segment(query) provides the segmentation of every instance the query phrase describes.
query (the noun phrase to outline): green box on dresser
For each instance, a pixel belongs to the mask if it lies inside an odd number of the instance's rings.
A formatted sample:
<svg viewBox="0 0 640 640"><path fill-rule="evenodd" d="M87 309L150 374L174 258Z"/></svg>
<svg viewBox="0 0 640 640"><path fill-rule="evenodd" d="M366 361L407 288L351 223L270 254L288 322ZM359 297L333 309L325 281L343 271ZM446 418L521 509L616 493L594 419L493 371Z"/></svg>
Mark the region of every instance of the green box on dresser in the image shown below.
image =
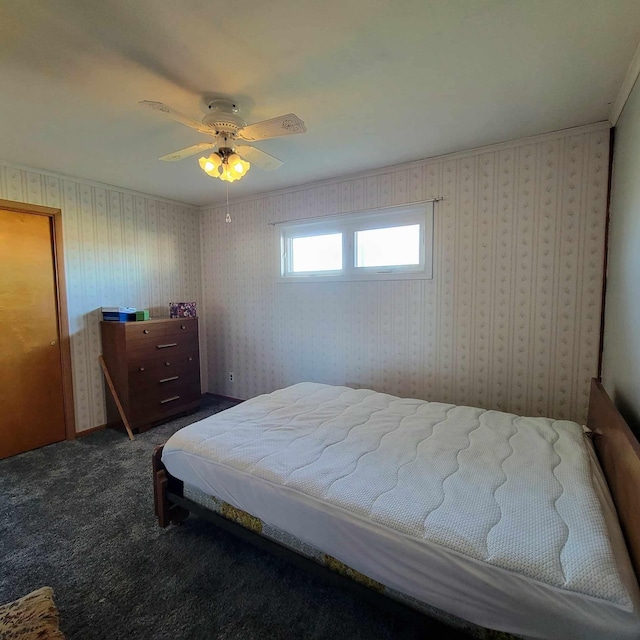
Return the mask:
<svg viewBox="0 0 640 640"><path fill-rule="evenodd" d="M101 322L103 357L122 407L132 429L144 431L155 424L169 419L178 414L193 411L199 407L201 398L198 327L198 318L165 318L133 322ZM107 388L107 419L111 426L121 422L115 402Z"/></svg>

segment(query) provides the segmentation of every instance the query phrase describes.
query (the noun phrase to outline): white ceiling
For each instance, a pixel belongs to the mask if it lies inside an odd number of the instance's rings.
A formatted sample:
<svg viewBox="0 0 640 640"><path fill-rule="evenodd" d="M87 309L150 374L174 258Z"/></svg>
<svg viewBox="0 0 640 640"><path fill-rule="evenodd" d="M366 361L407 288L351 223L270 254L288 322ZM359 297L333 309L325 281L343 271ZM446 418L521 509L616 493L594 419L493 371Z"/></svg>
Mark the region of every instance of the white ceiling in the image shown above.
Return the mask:
<svg viewBox="0 0 640 640"><path fill-rule="evenodd" d="M236 98L248 123L294 111L306 122L308 133L255 144L284 161L282 168L269 173L253 167L245 178L229 186L232 198L607 119L640 37L640 0L236 0L232 2L205 0L0 0L0 155L4 160L111 184L198 205L223 201L226 184L208 177L199 169L196 156L177 163L158 162L157 157L204 140L201 134L138 106L140 99L162 101L199 119L204 115L203 95L218 94Z"/></svg>

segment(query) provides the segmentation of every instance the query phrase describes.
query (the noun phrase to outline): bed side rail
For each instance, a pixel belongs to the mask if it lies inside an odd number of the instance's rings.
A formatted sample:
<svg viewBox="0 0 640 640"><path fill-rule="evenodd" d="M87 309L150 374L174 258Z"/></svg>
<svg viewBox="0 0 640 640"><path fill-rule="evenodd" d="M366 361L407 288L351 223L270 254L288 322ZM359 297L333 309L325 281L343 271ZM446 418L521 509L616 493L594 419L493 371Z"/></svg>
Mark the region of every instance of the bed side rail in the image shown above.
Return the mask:
<svg viewBox="0 0 640 640"><path fill-rule="evenodd" d="M173 503L170 499L169 494L173 494L183 498L184 494L184 483L170 474L162 462L162 453L164 445L155 446L152 456L155 513L160 527L165 528L170 524L179 524L185 520L189 515L189 511L183 507Z"/></svg>
<svg viewBox="0 0 640 640"><path fill-rule="evenodd" d="M640 443L598 379L593 378L591 385L587 425L594 433L594 446L609 486L637 577L640 581L640 491Z"/></svg>

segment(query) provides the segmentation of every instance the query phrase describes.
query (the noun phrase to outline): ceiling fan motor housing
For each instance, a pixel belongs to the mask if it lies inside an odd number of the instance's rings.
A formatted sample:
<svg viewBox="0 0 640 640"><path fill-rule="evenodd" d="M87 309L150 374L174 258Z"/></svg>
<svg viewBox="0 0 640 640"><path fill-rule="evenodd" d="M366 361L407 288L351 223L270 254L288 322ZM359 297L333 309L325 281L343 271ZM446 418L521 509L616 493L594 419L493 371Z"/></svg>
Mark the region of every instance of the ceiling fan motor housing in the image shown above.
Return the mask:
<svg viewBox="0 0 640 640"><path fill-rule="evenodd" d="M246 123L239 114L239 109L233 101L222 98L209 101L207 105L210 112L203 117L202 123L216 130L216 133L225 133L236 134L238 130L246 126Z"/></svg>

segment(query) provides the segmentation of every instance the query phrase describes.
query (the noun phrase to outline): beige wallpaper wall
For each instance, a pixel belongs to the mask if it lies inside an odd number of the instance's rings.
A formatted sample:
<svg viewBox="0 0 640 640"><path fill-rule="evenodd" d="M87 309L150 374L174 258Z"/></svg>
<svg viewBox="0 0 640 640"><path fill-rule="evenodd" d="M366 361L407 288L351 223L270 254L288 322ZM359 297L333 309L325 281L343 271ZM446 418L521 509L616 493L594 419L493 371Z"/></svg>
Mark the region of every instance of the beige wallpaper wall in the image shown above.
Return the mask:
<svg viewBox="0 0 640 640"><path fill-rule="evenodd" d="M76 431L82 431L105 423L104 384L97 358L101 351L100 328L100 307L110 305L149 308L153 316L167 316L169 301L201 300L199 218L194 208L76 179L0 164L0 198L15 201L60 208L63 215L63 229L75 407Z"/></svg>
<svg viewBox="0 0 640 640"><path fill-rule="evenodd" d="M231 206L232 224L226 224L223 206L202 211L203 275L210 391L244 399L303 380L364 386L388 393L582 421L585 417L589 380L597 371L609 142L607 124L554 134L372 172L361 177L326 182L240 201ZM270 222L411 202L434 196L445 197L435 207L434 279L426 281L407 281L275 284L278 255ZM226 381L229 370L235 373L234 383Z"/></svg>

